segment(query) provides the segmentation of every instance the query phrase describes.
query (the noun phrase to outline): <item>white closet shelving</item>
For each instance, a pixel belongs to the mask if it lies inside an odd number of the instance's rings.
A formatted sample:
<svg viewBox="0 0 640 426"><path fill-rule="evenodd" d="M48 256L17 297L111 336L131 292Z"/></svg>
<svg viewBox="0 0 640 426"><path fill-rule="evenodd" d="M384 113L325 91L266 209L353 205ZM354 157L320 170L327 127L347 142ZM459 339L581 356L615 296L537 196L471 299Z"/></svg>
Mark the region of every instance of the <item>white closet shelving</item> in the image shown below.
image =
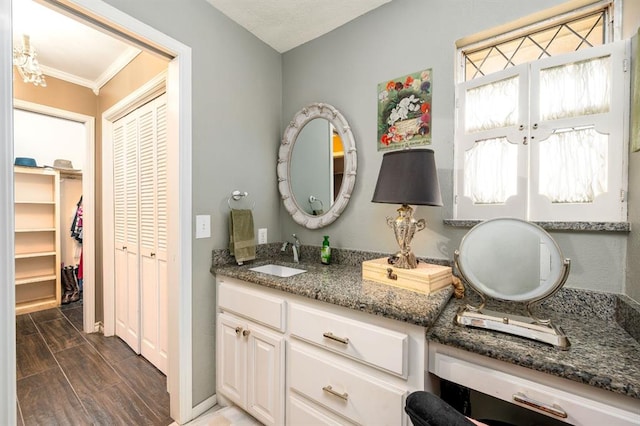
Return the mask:
<svg viewBox="0 0 640 426"><path fill-rule="evenodd" d="M59 229L60 217L59 207L60 191L60 177L56 170L15 166L15 264L16 314L27 313L59 306L61 297L60 278L60 233Z"/></svg>

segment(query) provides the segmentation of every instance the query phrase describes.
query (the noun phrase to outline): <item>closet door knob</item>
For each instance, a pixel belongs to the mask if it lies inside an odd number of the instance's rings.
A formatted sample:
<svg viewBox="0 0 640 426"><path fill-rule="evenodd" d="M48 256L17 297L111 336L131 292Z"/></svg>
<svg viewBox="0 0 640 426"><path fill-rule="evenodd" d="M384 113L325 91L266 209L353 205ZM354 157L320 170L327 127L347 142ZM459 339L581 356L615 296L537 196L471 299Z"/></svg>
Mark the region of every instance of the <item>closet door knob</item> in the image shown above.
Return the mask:
<svg viewBox="0 0 640 426"><path fill-rule="evenodd" d="M127 246L123 246L122 248L123 250L127 250Z"/></svg>
<svg viewBox="0 0 640 426"><path fill-rule="evenodd" d="M238 325L235 329L235 331L236 335L240 335L240 334L243 330L243 328L239 326Z"/></svg>
<svg viewBox="0 0 640 426"><path fill-rule="evenodd" d="M250 330L243 330L242 335L243 333L244 338L245 337L249 336L250 332Z"/></svg>
<svg viewBox="0 0 640 426"><path fill-rule="evenodd" d="M151 257L155 257L157 255L153 252L151 252L150 255Z"/></svg>

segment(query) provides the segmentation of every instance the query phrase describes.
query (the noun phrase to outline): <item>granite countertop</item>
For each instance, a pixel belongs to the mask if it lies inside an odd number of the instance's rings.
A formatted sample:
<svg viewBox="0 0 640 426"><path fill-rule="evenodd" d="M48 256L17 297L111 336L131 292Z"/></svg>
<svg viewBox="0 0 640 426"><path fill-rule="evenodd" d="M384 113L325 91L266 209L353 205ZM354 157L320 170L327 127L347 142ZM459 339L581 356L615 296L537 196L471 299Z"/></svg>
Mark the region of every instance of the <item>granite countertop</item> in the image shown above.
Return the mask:
<svg viewBox="0 0 640 426"><path fill-rule="evenodd" d="M362 279L361 267L339 264L323 265L316 263L291 263L280 261L265 261L252 262L242 266L232 265L212 266L213 273L247 281L252 283L344 307L429 328L434 323L453 294L452 286L427 295ZM250 271L250 268L271 263L307 270L307 272L286 278Z"/></svg>
<svg viewBox="0 0 640 426"><path fill-rule="evenodd" d="M328 266L317 263L294 263L285 261L274 244L261 253L259 259L242 266L235 265L225 251L214 251L211 272L328 303L425 327L427 339L509 363L603 389L640 400L640 308L635 304L621 303L621 296L576 289L563 289L542 304L540 313L545 314L564 330L571 343L569 350L561 350L553 346L520 337L492 331L454 325L455 312L466 302L452 298L452 286L427 295L361 279L361 261L383 256L377 253L334 250L340 262ZM287 278L253 272L248 269L270 263L308 270L304 273ZM497 302L487 304L488 309L518 314L523 313ZM304 259L319 259L319 250L304 252Z"/></svg>
<svg viewBox="0 0 640 426"><path fill-rule="evenodd" d="M567 351L549 345L520 337L488 330L459 326L453 323L457 309L465 305L463 300L452 299L442 313L434 325L427 333L427 339L499 360L607 390L634 398L640 399L640 344L613 319L603 319L593 315L587 318L570 313L554 310L550 315L554 323L562 328L572 345ZM496 311L501 309L498 302ZM497 306L487 306L493 310ZM509 312L508 308L501 311Z"/></svg>

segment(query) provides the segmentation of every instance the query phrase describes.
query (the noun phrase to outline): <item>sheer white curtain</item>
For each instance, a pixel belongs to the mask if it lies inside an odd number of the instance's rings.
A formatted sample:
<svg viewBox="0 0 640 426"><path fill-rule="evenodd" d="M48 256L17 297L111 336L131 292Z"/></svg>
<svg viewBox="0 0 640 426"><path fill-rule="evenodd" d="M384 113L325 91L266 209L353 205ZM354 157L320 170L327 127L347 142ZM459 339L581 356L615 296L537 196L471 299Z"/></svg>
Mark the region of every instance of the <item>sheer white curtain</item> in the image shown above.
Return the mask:
<svg viewBox="0 0 640 426"><path fill-rule="evenodd" d="M465 131L469 133L503 127L512 126L516 124L519 118L518 98L519 82L519 76L509 78L471 89L466 91L465 124Z"/></svg>
<svg viewBox="0 0 640 426"><path fill-rule="evenodd" d="M590 203L599 195L607 192L608 135L600 134L593 127L579 130L569 129L557 131L546 140L540 143L539 193L546 196L554 203Z"/></svg>
<svg viewBox="0 0 640 426"><path fill-rule="evenodd" d="M466 151L464 169L464 194L472 199L474 204L482 204L503 203L511 196L517 194L517 146L508 142L506 137L483 140L476 142L472 148Z"/></svg>
<svg viewBox="0 0 640 426"><path fill-rule="evenodd" d="M610 107L611 89L610 85L611 75L611 58L607 56L540 70L540 120L549 120L608 112Z"/></svg>

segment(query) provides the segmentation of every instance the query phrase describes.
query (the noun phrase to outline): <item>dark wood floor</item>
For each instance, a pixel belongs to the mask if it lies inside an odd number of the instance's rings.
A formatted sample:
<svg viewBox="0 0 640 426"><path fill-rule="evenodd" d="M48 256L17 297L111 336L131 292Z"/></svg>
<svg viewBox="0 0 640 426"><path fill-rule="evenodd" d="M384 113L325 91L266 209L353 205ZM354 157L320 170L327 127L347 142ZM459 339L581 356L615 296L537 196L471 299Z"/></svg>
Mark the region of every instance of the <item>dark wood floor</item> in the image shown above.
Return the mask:
<svg viewBox="0 0 640 426"><path fill-rule="evenodd" d="M172 423L169 413L169 396L166 390L166 377L145 359L137 355L119 338L81 332L82 328L82 308L81 301L61 307L29 314L16 316L16 342L18 425L167 425Z"/></svg>

